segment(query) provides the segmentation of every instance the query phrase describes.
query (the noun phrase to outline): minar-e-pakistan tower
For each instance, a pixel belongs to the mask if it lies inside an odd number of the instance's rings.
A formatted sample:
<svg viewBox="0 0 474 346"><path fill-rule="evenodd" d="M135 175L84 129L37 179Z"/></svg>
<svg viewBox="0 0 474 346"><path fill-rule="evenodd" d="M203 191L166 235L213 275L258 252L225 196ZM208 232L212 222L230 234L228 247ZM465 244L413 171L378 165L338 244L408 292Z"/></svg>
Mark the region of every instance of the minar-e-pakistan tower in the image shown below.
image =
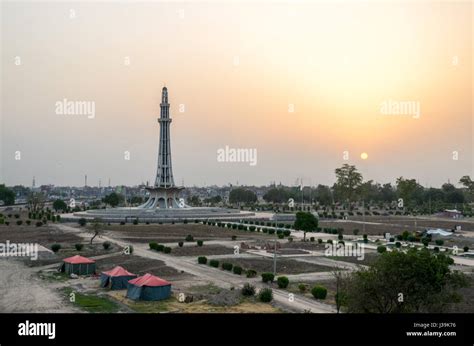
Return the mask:
<svg viewBox="0 0 474 346"><path fill-rule="evenodd" d="M168 90L163 86L160 107L160 116L158 120L160 127L159 145L156 178L153 186L145 188L149 194L146 202L140 206L134 207L133 206L103 209L92 209L80 212L76 212L71 215L63 215L61 219L75 221L82 217L91 219L95 218L99 218L107 222L130 222L133 220L140 222L166 222L181 221L187 219L195 219L206 220L211 218L225 220L242 219L256 215L250 211L241 211L237 209L231 209L215 207L191 207L185 204L184 199L179 199L179 193L185 188L176 186L173 179L170 134L171 119L169 111L170 105L168 101Z"/></svg>
<svg viewBox="0 0 474 346"><path fill-rule="evenodd" d="M179 192L185 188L175 186L173 177L172 166L171 146L170 139L170 127L172 120L169 111L170 105L168 101L168 91L166 87L163 87L160 108L160 116L158 120L160 127L160 133L157 170L154 187L147 188L150 194L147 202L140 206L139 208L153 209L156 208L184 208L185 206L184 201L179 202L178 197Z"/></svg>

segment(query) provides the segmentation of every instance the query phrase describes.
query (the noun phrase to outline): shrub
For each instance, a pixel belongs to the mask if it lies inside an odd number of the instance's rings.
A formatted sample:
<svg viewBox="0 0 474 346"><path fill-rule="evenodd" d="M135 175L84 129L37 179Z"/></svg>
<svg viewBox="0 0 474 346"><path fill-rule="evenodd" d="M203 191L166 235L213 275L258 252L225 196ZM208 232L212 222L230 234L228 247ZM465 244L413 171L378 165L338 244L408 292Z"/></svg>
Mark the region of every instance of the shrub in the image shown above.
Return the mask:
<svg viewBox="0 0 474 346"><path fill-rule="evenodd" d="M27 220L25 221L28 226L31 224L31 220Z"/></svg>
<svg viewBox="0 0 474 346"><path fill-rule="evenodd" d="M18 226L22 225L23 221L22 223L22 220L17 220L16 223Z"/></svg>
<svg viewBox="0 0 474 346"><path fill-rule="evenodd" d="M354 235L358 235L359 231L359 229L354 229L353 232Z"/></svg>
<svg viewBox="0 0 474 346"><path fill-rule="evenodd" d="M179 241L178 244L179 247L183 247L184 244L183 241Z"/></svg>
<svg viewBox="0 0 474 346"><path fill-rule="evenodd" d="M156 251L161 252L163 252L165 247L163 244L157 244L156 249Z"/></svg>
<svg viewBox="0 0 474 346"><path fill-rule="evenodd" d="M434 249L434 252L438 253L439 251L439 247L434 247L433 251Z"/></svg>
<svg viewBox="0 0 474 346"><path fill-rule="evenodd" d="M198 259L198 263L201 264L207 264L207 257L203 256L199 256Z"/></svg>
<svg viewBox="0 0 474 346"><path fill-rule="evenodd" d="M105 250L107 250L111 247L111 243L107 241L104 241L102 245Z"/></svg>
<svg viewBox="0 0 474 346"><path fill-rule="evenodd" d="M78 221L79 225L81 226L85 226L87 224L87 220L84 218L80 218Z"/></svg>
<svg viewBox="0 0 474 346"><path fill-rule="evenodd" d="M272 289L268 288L265 288L259 291L258 299L262 302L271 302L273 298L273 294Z"/></svg>
<svg viewBox="0 0 474 346"><path fill-rule="evenodd" d="M138 225L138 219L134 219L133 221L133 225Z"/></svg>
<svg viewBox="0 0 474 346"><path fill-rule="evenodd" d="M469 251L469 247L468 246L464 246L463 250L465 251L463 252L468 252Z"/></svg>
<svg viewBox="0 0 474 346"><path fill-rule="evenodd" d="M385 246L381 245L377 247L377 252L382 254L383 253L387 251L387 248Z"/></svg>
<svg viewBox="0 0 474 346"><path fill-rule="evenodd" d="M339 234L338 236L338 240L343 240L343 234Z"/></svg>
<svg viewBox="0 0 474 346"><path fill-rule="evenodd" d="M83 244L78 244L80 243L76 244L75 243L75 248L77 251L81 251L83 248Z"/></svg>
<svg viewBox="0 0 474 346"><path fill-rule="evenodd" d="M223 262L221 266L222 268L222 269L230 271L232 270L233 266L231 263L224 262L224 264Z"/></svg>
<svg viewBox="0 0 474 346"><path fill-rule="evenodd" d="M249 284L249 283L245 283L241 291L243 296L254 296L255 294L255 287Z"/></svg>
<svg viewBox="0 0 474 346"><path fill-rule="evenodd" d="M282 234L278 234L278 238L280 239L283 239L284 237L284 235Z"/></svg>
<svg viewBox="0 0 474 346"><path fill-rule="evenodd" d="M197 243L198 246L203 246L203 240L198 240Z"/></svg>
<svg viewBox="0 0 474 346"><path fill-rule="evenodd" d="M390 237L389 240L389 242L394 242L395 240L395 238L394 237Z"/></svg>
<svg viewBox="0 0 474 346"><path fill-rule="evenodd" d="M156 250L158 245L158 243L154 242L150 242L149 244L149 248L152 250Z"/></svg>
<svg viewBox="0 0 474 346"><path fill-rule="evenodd" d="M333 240L329 239L327 241L328 244L333 244Z"/></svg>
<svg viewBox="0 0 474 346"><path fill-rule="evenodd" d="M238 266L234 266L233 269L233 273L237 275L241 275L243 270L242 267Z"/></svg>
<svg viewBox="0 0 474 346"><path fill-rule="evenodd" d="M310 241L313 242L315 241L315 237L310 237Z"/></svg>
<svg viewBox="0 0 474 346"><path fill-rule="evenodd" d="M231 239L234 240L238 239L237 238L237 236L236 235L232 235Z"/></svg>
<svg viewBox="0 0 474 346"><path fill-rule="evenodd" d="M256 271L252 269L248 269L246 272L246 277L248 278L252 278L257 276L257 272Z"/></svg>
<svg viewBox="0 0 474 346"><path fill-rule="evenodd" d="M440 239L438 239L435 241L436 245L441 246L444 244L444 241Z"/></svg>
<svg viewBox="0 0 474 346"><path fill-rule="evenodd" d="M10 222L9 221L5 221L5 225L8 226L9 226Z"/></svg>
<svg viewBox="0 0 474 346"><path fill-rule="evenodd" d="M125 225L125 223L126 222L122 221L121 220L120 225Z"/></svg>
<svg viewBox="0 0 474 346"><path fill-rule="evenodd" d="M187 235L185 239L185 241L193 241L194 239L192 235Z"/></svg>
<svg viewBox="0 0 474 346"><path fill-rule="evenodd" d="M325 299L327 295L327 290L325 287L321 286L315 286L311 291L311 292L315 299Z"/></svg>
<svg viewBox="0 0 474 346"><path fill-rule="evenodd" d="M289 236L291 235L291 231L289 230L284 230L283 232L284 236L288 237Z"/></svg>
<svg viewBox="0 0 474 346"><path fill-rule="evenodd" d="M51 246L51 250L55 253L56 253L61 249L61 245L59 244L54 244Z"/></svg>
<svg viewBox="0 0 474 346"><path fill-rule="evenodd" d="M172 251L171 247L164 247L164 253L168 254L171 253L171 249Z"/></svg>
<svg viewBox="0 0 474 346"><path fill-rule="evenodd" d="M282 276L277 278L277 284L279 288L285 288L287 287L289 283L289 279L286 276Z"/></svg>
<svg viewBox="0 0 474 346"><path fill-rule="evenodd" d="M322 244L323 242L324 241L320 238L317 240L318 244Z"/></svg>
<svg viewBox="0 0 474 346"><path fill-rule="evenodd" d="M274 275L275 274L271 273L266 272L268 273L263 273L261 274L262 280L265 283L269 282L273 282L274 280Z"/></svg>
<svg viewBox="0 0 474 346"><path fill-rule="evenodd" d="M298 285L298 290L299 288L300 292L304 293L305 291L306 293L307 287L305 284L301 283Z"/></svg>
<svg viewBox="0 0 474 346"><path fill-rule="evenodd" d="M215 259L211 259L209 262L209 265L213 267L218 268L219 264L219 261Z"/></svg>
<svg viewBox="0 0 474 346"><path fill-rule="evenodd" d="M275 229L269 229L268 232L270 234L275 234Z"/></svg>
<svg viewBox="0 0 474 346"><path fill-rule="evenodd" d="M398 240L395 244L395 245L397 248L401 248L401 244Z"/></svg>
<svg viewBox="0 0 474 346"><path fill-rule="evenodd" d="M35 227L40 227L44 224L40 221L37 221L35 225L37 226Z"/></svg>

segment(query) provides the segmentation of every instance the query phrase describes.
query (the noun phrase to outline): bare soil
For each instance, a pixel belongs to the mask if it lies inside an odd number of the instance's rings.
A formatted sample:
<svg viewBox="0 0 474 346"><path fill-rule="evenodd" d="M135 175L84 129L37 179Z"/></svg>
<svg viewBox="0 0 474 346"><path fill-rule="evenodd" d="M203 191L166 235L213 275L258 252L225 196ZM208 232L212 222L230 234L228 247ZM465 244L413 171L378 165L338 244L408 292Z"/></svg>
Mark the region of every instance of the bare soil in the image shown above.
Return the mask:
<svg viewBox="0 0 474 346"><path fill-rule="evenodd" d="M288 274L294 274L316 272L328 272L333 269L329 267L310 263L305 263L286 258L277 258L277 275ZM219 260L220 263L227 262L240 266L245 270L250 269L256 270L258 274L265 272L273 272L273 258L224 258Z"/></svg>

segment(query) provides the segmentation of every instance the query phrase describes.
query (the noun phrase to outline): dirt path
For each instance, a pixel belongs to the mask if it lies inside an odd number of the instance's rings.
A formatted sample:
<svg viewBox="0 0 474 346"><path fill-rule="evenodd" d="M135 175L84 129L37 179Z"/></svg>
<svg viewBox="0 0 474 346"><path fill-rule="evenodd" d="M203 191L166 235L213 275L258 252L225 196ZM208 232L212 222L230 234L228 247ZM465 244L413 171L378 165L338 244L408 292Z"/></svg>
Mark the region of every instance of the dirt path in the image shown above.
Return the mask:
<svg viewBox="0 0 474 346"><path fill-rule="evenodd" d="M250 279L238 276L228 272L215 269L211 267L198 264L195 259L174 257L155 252L149 250L148 244L138 243L132 243L134 250L134 254L146 258L161 260L167 265L181 271L194 275L202 280L207 280L222 288L239 287L245 283L250 281L259 289L267 286L260 282L258 278ZM335 308L326 304L311 300L298 294L294 294L294 299L289 300L289 293L283 290L277 289L273 289L275 302L291 310L300 312L309 311L316 313L326 313L335 312ZM64 224L56 224L53 226L65 232L73 232L77 235L86 238L90 238L90 234L68 225ZM99 241L108 241L123 247L131 244L121 240L113 238L109 236L102 236Z"/></svg>
<svg viewBox="0 0 474 346"><path fill-rule="evenodd" d="M62 299L59 293L54 290L54 287L48 286L36 275L37 271L36 269L28 267L19 260L3 258L0 261L0 313L60 313L77 312L74 308L65 304Z"/></svg>

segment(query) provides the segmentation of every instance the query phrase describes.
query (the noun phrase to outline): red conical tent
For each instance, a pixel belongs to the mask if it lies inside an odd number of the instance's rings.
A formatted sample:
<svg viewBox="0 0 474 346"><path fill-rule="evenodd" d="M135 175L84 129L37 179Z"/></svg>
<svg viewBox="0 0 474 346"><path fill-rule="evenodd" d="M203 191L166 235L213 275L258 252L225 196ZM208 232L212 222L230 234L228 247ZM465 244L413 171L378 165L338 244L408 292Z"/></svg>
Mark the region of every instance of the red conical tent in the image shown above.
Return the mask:
<svg viewBox="0 0 474 346"><path fill-rule="evenodd" d="M166 286L171 285L171 283L165 280L151 274L148 273L144 275L135 279L130 280L129 283L134 285L137 286L147 286L151 287Z"/></svg>
<svg viewBox="0 0 474 346"><path fill-rule="evenodd" d="M79 255L76 255L71 257L63 259L64 262L72 264L90 264L95 263L95 261Z"/></svg>
<svg viewBox="0 0 474 346"><path fill-rule="evenodd" d="M111 277L126 276L136 276L136 274L131 273L127 271L127 270L120 266L116 266L116 267L108 271L101 272L104 274Z"/></svg>

